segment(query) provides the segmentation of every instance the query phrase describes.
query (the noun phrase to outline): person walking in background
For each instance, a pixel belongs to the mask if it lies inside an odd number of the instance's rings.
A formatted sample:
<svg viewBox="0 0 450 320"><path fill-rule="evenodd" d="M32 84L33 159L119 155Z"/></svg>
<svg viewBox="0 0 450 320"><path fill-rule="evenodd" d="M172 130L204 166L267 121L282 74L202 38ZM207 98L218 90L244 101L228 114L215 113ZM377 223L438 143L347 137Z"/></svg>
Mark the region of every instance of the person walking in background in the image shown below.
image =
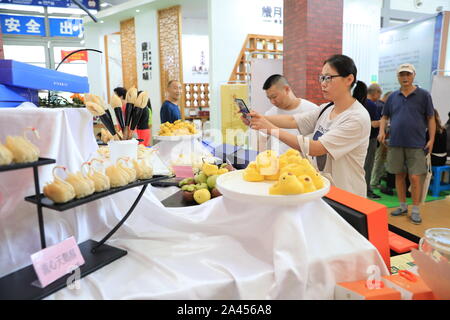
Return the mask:
<svg viewBox="0 0 450 320"><path fill-rule="evenodd" d="M381 189L381 179L386 173L385 166L387 150L386 145L382 144L377 141L377 148L375 154L374 160L374 164L372 169L371 180L370 185L372 190L376 188ZM367 98L376 104L378 113L381 120L383 108L386 101L391 92L385 93L381 99L382 91L381 87L378 84L374 83L368 87L368 94ZM378 134L379 132L379 126L378 128Z"/></svg>
<svg viewBox="0 0 450 320"><path fill-rule="evenodd" d="M363 104L370 116L371 124L371 129L369 139L369 143L366 157L364 165L366 185L367 185L367 197L371 199L380 199L381 197L373 192L370 184L371 180L372 172L377 146L377 139L379 130L380 120L380 115L378 111L377 105L370 99L366 99Z"/></svg>
<svg viewBox="0 0 450 320"><path fill-rule="evenodd" d="M181 119L180 109L178 105L181 96L182 90L181 83L176 80L172 80L168 82L167 89L168 98L163 103L160 110L160 116L161 124L168 122L172 123L177 120Z"/></svg>
<svg viewBox="0 0 450 320"><path fill-rule="evenodd" d="M426 153L431 153L434 142L436 123L434 117L434 111L431 96L427 91L413 84L416 72L412 64L405 63L400 65L397 70L397 77L400 84L400 89L392 93L385 104L383 111L383 116L380 123L379 142L386 143L385 127L388 120L390 120L390 130L389 147L387 155L387 171L395 174L395 182L398 198L401 206L392 212L391 216L399 216L408 214L408 208L406 202L406 187L405 178L409 174L413 204L410 219L414 224L420 224L422 220L420 214L419 208L422 185L421 184L421 176L427 172L426 161ZM426 140L426 133L428 127L429 141Z"/></svg>
<svg viewBox="0 0 450 320"><path fill-rule="evenodd" d="M274 106L265 113L266 116L279 115L294 115L294 114L317 110L318 106L315 104L305 99L296 97L292 90L292 89L287 80L283 75L275 74L269 77L265 82L262 89L265 90L267 97ZM275 137L269 137L269 140L265 134L263 139L267 141L267 149L274 149L275 146L279 146L279 154L283 153L289 149L290 147L283 142L275 141ZM297 134L299 130L293 129L287 129L287 131L293 134ZM263 143L261 138L261 146Z"/></svg>

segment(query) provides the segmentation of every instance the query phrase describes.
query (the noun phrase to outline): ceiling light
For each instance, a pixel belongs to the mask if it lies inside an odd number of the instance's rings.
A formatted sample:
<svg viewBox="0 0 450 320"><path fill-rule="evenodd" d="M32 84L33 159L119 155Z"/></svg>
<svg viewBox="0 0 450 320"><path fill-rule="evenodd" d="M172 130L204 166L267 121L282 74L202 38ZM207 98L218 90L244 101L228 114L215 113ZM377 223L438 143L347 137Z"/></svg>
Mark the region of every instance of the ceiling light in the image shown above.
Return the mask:
<svg viewBox="0 0 450 320"><path fill-rule="evenodd" d="M141 11L138 9L135 11L139 13Z"/></svg>
<svg viewBox="0 0 450 320"><path fill-rule="evenodd" d="M104 23L103 19L102 21L101 19L100 23Z"/></svg>

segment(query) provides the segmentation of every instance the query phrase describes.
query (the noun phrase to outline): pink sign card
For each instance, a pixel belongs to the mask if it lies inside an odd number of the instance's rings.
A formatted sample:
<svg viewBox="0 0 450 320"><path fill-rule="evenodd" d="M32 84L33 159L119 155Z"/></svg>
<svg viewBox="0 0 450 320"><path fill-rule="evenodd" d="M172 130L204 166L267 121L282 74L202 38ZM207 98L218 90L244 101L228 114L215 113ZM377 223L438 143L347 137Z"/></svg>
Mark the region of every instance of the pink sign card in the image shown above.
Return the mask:
<svg viewBox="0 0 450 320"><path fill-rule="evenodd" d="M73 236L59 243L32 254L31 257L34 269L38 277L41 286L45 287L56 280L73 271L74 267L78 267L84 264L85 261L76 242Z"/></svg>
<svg viewBox="0 0 450 320"><path fill-rule="evenodd" d="M194 176L192 166L172 166L173 169L175 173L176 177L185 178L193 178Z"/></svg>

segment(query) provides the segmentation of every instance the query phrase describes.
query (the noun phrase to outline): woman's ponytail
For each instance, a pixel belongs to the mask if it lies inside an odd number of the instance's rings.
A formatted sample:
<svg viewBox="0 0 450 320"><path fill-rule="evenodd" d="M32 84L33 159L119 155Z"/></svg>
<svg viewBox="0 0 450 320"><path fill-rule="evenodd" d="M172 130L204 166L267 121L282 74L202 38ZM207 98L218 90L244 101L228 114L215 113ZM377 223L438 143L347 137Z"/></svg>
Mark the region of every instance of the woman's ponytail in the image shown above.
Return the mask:
<svg viewBox="0 0 450 320"><path fill-rule="evenodd" d="M363 106L367 98L367 87L365 83L361 81L358 80L354 89L353 90L353 97L360 102Z"/></svg>

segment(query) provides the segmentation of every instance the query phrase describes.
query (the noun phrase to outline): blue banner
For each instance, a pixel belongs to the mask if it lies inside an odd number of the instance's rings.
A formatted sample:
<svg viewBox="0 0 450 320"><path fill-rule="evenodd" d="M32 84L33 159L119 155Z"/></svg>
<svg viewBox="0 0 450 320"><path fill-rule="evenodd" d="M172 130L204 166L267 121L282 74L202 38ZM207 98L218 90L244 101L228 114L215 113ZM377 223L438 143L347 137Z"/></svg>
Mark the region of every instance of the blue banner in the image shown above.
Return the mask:
<svg viewBox="0 0 450 320"><path fill-rule="evenodd" d="M0 19L1 29L3 34L13 34L28 35L45 36L45 21L43 17L25 16L4 15L0 15Z"/></svg>
<svg viewBox="0 0 450 320"><path fill-rule="evenodd" d="M50 36L53 37L57 36L62 37L83 37L83 26L82 19L75 19L53 18L49 18L50 28Z"/></svg>
<svg viewBox="0 0 450 320"><path fill-rule="evenodd" d="M80 8L70 0L0 0L0 3L11 4L22 5L45 6L55 7L72 8ZM99 0L81 0L82 4L87 8L93 10L99 10Z"/></svg>

